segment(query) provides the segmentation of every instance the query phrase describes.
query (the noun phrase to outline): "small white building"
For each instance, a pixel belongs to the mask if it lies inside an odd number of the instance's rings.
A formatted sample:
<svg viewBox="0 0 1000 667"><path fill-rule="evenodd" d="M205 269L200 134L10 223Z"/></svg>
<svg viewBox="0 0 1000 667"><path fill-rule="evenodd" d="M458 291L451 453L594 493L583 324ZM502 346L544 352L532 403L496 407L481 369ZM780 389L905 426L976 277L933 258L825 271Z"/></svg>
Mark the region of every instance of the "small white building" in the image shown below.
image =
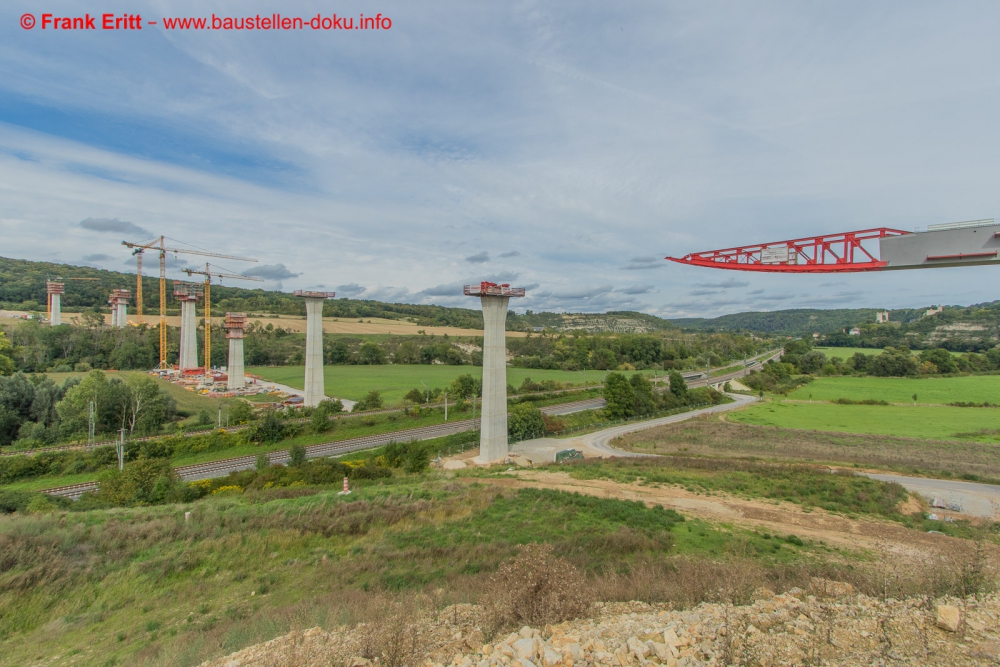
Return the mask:
<svg viewBox="0 0 1000 667"><path fill-rule="evenodd" d="M849 335L856 336L861 334L861 330L857 327L856 327L849 329Z"/></svg>
<svg viewBox="0 0 1000 667"><path fill-rule="evenodd" d="M889 311L877 311L876 314L876 323L880 324L889 322Z"/></svg>
<svg viewBox="0 0 1000 667"><path fill-rule="evenodd" d="M943 306L933 306L924 313L924 317L927 317L943 312Z"/></svg>

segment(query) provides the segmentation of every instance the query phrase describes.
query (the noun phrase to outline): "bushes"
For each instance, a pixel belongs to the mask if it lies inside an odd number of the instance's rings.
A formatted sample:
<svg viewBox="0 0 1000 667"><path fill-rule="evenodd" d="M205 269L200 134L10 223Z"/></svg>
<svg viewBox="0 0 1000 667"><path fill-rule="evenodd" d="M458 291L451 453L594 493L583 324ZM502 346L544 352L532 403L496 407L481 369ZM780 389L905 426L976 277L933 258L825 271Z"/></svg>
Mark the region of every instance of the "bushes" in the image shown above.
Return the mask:
<svg viewBox="0 0 1000 667"><path fill-rule="evenodd" d="M72 503L71 499L60 497L51 497L45 494L36 492L10 491L0 490L0 514L8 514L16 512L35 512L69 508Z"/></svg>
<svg viewBox="0 0 1000 667"><path fill-rule="evenodd" d="M536 407L528 403L522 403L512 407L508 412L508 435L518 440L522 440L543 435L546 431L545 423L541 411Z"/></svg>
<svg viewBox="0 0 1000 667"><path fill-rule="evenodd" d="M300 444L293 444L289 450L289 466L298 466L304 463L306 459L306 450L304 446Z"/></svg>
<svg viewBox="0 0 1000 667"><path fill-rule="evenodd" d="M158 459L141 459L125 466L124 470L113 469L101 475L99 489L95 494L97 499L110 505L119 506L155 504L169 500L179 480L168 461Z"/></svg>
<svg viewBox="0 0 1000 667"><path fill-rule="evenodd" d="M518 554L512 561L501 566L495 575L491 577L485 593L485 627L488 636L495 636L498 632L526 625L540 627L579 617L587 611L591 604L583 574L569 563L553 555L551 544L529 544L521 546Z"/></svg>
<svg viewBox="0 0 1000 667"><path fill-rule="evenodd" d="M384 402L379 391L373 390L366 395L365 398L355 404L351 412L359 412L369 410L373 410L382 409L384 406Z"/></svg>
<svg viewBox="0 0 1000 667"><path fill-rule="evenodd" d="M268 409L265 413L264 418L259 422L251 426L248 430L248 436L250 441L259 444L268 444L275 443L289 436L294 427L286 424L274 409Z"/></svg>
<svg viewBox="0 0 1000 667"><path fill-rule="evenodd" d="M318 406L314 408L310 418L312 429L317 433L322 433L328 431L335 424L330 422L330 416L343 411L343 404L339 399L333 400L327 399L320 402Z"/></svg>

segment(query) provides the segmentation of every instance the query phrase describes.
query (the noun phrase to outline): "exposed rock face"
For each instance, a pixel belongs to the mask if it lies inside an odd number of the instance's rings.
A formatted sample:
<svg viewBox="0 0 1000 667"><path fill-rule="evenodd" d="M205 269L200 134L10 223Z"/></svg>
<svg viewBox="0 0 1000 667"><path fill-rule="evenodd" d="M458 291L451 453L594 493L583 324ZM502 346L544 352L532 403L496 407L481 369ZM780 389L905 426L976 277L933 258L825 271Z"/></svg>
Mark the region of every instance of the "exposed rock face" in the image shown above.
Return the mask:
<svg viewBox="0 0 1000 667"><path fill-rule="evenodd" d="M693 667L712 665L793 665L810 664L846 667L862 664L915 664L945 667L1000 664L1000 596L994 594L980 601L943 599L931 604L924 600L878 600L854 593L847 585L816 581L810 594L796 588L777 596L761 589L757 595L767 595L746 606L703 604L690 610L672 610L639 602L595 604L592 617L539 628L526 628L486 642L478 628L480 608L459 604L419 623L420 648L402 663L416 667L572 667L577 666L646 667L650 665ZM359 667L370 662L360 656L364 627L326 632L318 628L292 633L205 664L201 667L241 667L275 665L306 667L335 664Z"/></svg>
<svg viewBox="0 0 1000 667"><path fill-rule="evenodd" d="M960 624L960 612L957 606L951 605L937 605L937 620L936 625L940 628L952 632L957 632Z"/></svg>

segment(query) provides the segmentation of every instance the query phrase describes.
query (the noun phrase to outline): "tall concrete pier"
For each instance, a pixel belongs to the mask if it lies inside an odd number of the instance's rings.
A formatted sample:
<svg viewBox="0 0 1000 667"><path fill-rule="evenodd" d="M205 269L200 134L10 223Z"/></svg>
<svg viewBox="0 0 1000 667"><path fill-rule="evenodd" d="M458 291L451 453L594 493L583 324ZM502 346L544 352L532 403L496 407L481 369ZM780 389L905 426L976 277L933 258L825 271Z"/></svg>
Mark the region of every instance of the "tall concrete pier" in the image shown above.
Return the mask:
<svg viewBox="0 0 1000 667"><path fill-rule="evenodd" d="M61 296L65 290L64 282L52 281L47 281L46 285L47 289L49 322L51 326L57 326L61 324Z"/></svg>
<svg viewBox="0 0 1000 667"><path fill-rule="evenodd" d="M199 368L197 340L196 302L202 291L202 285L198 283L175 281L173 294L176 300L180 302L181 310L180 345L178 366L181 371Z"/></svg>
<svg viewBox="0 0 1000 667"><path fill-rule="evenodd" d="M505 322L510 297L522 297L526 294L524 288L512 288L507 284L497 284L489 282L483 282L477 285L466 285L462 292L468 296L480 296L484 320L482 403L480 453L475 459L476 463L485 464L505 458L508 453L506 354Z"/></svg>
<svg viewBox="0 0 1000 667"><path fill-rule="evenodd" d="M227 331L227 337L229 341L229 351L227 373L228 377L227 384L227 389L231 390L245 388L245 378L243 344L244 332L246 317L245 313L226 313L224 325Z"/></svg>
<svg viewBox="0 0 1000 667"><path fill-rule="evenodd" d="M131 290L123 289L116 289L111 292L108 301L111 307L112 321L112 327L117 328L124 328L127 324L127 304L131 297Z"/></svg>
<svg viewBox="0 0 1000 667"><path fill-rule="evenodd" d="M309 407L316 407L325 397L323 367L323 331L322 320L323 304L325 300L336 297L334 292L320 292L296 290L293 295L304 297L306 303L307 321L305 364L305 395L304 406Z"/></svg>

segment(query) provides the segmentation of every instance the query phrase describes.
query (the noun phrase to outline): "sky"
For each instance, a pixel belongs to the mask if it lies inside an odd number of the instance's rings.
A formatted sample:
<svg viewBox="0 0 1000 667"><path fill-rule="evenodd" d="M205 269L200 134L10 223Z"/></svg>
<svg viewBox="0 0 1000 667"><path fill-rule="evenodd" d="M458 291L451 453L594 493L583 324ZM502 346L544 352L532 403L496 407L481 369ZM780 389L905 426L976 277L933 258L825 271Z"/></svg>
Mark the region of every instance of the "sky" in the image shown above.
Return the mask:
<svg viewBox="0 0 1000 667"><path fill-rule="evenodd" d="M1000 124L995 120L1000 101L1000 5L994 2L532 2L262 1L10 2L0 10L0 256L135 271L134 259L120 243L167 235L173 245L257 258L257 263L211 259L220 268L265 279L263 283L226 282L251 287L334 290L344 297L475 307L460 285L487 279L528 288L514 309L588 311L637 310L665 317L714 316L733 312L790 308L901 307L973 303L998 299L994 267L816 276L744 273L683 266L662 259L696 251L883 226L912 231L930 224L1000 216ZM226 31L166 30L163 18L271 16L389 16L392 27L378 30ZM42 27L42 12L61 16L140 14L144 29L59 31ZM172 277L205 259L179 254L168 267ZM25 12L38 20L30 31L20 26Z"/></svg>

